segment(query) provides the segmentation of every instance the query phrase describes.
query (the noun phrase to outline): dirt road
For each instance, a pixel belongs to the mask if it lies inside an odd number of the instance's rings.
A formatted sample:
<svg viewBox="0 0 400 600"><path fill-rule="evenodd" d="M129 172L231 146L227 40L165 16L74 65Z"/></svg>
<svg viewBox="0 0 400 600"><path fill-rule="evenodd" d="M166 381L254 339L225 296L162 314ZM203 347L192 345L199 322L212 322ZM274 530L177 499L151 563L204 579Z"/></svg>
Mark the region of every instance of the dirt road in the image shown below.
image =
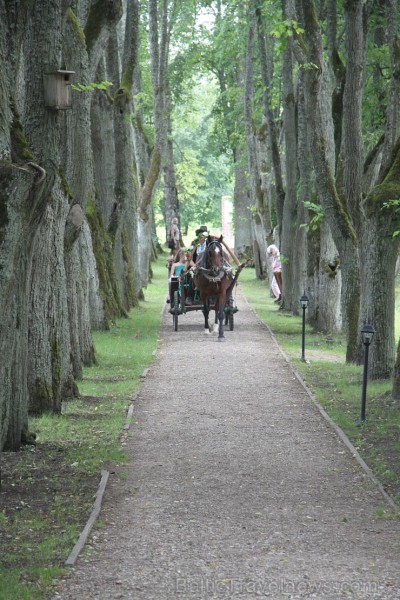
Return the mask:
<svg viewBox="0 0 400 600"><path fill-rule="evenodd" d="M190 313L180 319L178 332L174 334L170 315L166 312L158 355L141 386L134 412L136 422L128 442L132 464L110 477L100 518L104 526L96 532L56 596L57 600L158 600L214 598L331 599L400 599L400 520L393 517L384 497L317 409L287 364L266 327L262 326L243 298L239 297L234 332L227 331L224 344L202 333L202 314ZM384 508L387 517L377 518Z"/></svg>

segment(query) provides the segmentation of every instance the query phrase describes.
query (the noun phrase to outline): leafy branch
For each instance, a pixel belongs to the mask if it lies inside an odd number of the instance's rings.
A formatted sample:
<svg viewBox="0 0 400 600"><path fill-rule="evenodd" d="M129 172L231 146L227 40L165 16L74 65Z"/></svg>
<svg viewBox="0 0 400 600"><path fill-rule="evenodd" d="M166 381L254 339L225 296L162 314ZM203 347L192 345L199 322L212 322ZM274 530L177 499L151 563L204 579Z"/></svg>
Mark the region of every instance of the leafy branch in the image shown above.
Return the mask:
<svg viewBox="0 0 400 600"><path fill-rule="evenodd" d="M277 39L277 50L281 52L285 50L287 46L287 39L293 36L297 38L303 34L305 30L299 26L296 20L290 19L286 19L275 25L274 29L270 30L270 35Z"/></svg>
<svg viewBox="0 0 400 600"><path fill-rule="evenodd" d="M390 209L394 208L394 212L395 214L400 216L400 199L393 199L383 203L382 207L382 211L384 209ZM400 229L397 229L393 232L392 237L394 238L398 237L400 234Z"/></svg>
<svg viewBox="0 0 400 600"><path fill-rule="evenodd" d="M304 228L308 231L317 231L324 220L324 215L322 206L309 201L304 201L304 205L312 215L309 223L304 223L299 226Z"/></svg>
<svg viewBox="0 0 400 600"><path fill-rule="evenodd" d="M106 91L109 87L113 85L114 84L108 81L103 81L99 83L97 83L93 82L87 85L79 83L75 84L71 84L71 87L74 91L81 92L100 90L102 90Z"/></svg>

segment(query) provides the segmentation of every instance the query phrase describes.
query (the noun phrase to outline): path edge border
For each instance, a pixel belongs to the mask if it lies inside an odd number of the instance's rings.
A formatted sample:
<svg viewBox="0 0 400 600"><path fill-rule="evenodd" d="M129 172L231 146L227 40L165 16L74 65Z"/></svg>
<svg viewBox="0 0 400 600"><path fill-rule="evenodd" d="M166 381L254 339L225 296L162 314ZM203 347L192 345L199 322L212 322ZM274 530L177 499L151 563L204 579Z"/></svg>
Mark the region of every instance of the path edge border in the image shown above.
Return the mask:
<svg viewBox="0 0 400 600"><path fill-rule="evenodd" d="M92 511L86 524L73 548L64 564L68 566L73 566L79 556L96 521L101 509L102 501L104 495L110 472L105 469L101 471L101 477ZM134 411L134 402L137 398L139 394L139 389L130 398L130 402L128 406L125 423L122 429L120 442L124 442L128 431L130 429ZM151 367L149 365L142 373L139 378L139 387L141 381L147 377ZM165 298L160 315L160 330L162 326L162 320L167 304ZM156 349L151 353L156 358L159 344L159 340L157 337L157 342Z"/></svg>
<svg viewBox="0 0 400 600"><path fill-rule="evenodd" d="M86 524L73 548L64 564L67 566L74 566L84 546L99 515L101 509L103 497L105 492L110 473L108 470L103 469L101 472L101 478L96 495L95 501L90 515ZM130 399L125 423L122 430L122 436L120 440L122 443L124 440L126 435L130 428L134 409L134 402L139 394L139 390L137 390ZM141 380L147 376L149 369L148 367L140 377Z"/></svg>
<svg viewBox="0 0 400 600"><path fill-rule="evenodd" d="M250 309L256 316L261 325L266 328L276 346L294 375L303 388L314 405L340 438L355 459L366 473L367 475L379 490L386 501L395 512L399 512L400 508L398 504L393 499L385 490L382 484L361 456L346 434L334 421L320 404L314 395L279 344L274 334L268 324L263 322L242 291L246 302Z"/></svg>
<svg viewBox="0 0 400 600"><path fill-rule="evenodd" d="M102 475L97 492L95 502L92 511L86 524L70 554L65 563L68 566L73 566L83 548L100 512L102 500L110 472L102 469L101 474Z"/></svg>

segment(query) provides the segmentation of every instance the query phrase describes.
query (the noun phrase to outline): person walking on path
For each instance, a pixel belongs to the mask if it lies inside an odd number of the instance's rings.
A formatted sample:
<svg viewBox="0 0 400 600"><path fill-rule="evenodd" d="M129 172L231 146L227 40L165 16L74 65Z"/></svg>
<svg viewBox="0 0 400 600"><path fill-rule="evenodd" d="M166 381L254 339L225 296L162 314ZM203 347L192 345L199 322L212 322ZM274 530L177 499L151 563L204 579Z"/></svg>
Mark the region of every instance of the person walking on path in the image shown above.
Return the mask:
<svg viewBox="0 0 400 600"><path fill-rule="evenodd" d="M271 289L278 303L282 300L282 270L280 258L280 253L278 248L274 245L270 245L267 249L267 254L272 256L272 267L273 277L271 283Z"/></svg>
<svg viewBox="0 0 400 600"><path fill-rule="evenodd" d="M180 249L180 232L178 224L178 220L177 218L173 218L171 222L170 233L170 239L173 245L171 248L173 256L175 257Z"/></svg>
<svg viewBox="0 0 400 600"><path fill-rule="evenodd" d="M143 381L134 402L135 425L125 444L131 461L110 477L100 516L102 525L90 539L90 552L82 555L64 580L60 582L53 600L192 600L214 598L250 600L254 598L336 600L400 600L400 521L394 517L391 504L355 457L357 452L348 447L321 413L279 349L268 329L259 321L242 296L239 283L237 295L241 315L223 346L212 336L201 336L201 320L195 311L186 313L178 334L171 333L170 315L165 309L157 357ZM197 354L189 369L183 368L181 356L193 357L194 346ZM384 519L374 516L384 508Z"/></svg>

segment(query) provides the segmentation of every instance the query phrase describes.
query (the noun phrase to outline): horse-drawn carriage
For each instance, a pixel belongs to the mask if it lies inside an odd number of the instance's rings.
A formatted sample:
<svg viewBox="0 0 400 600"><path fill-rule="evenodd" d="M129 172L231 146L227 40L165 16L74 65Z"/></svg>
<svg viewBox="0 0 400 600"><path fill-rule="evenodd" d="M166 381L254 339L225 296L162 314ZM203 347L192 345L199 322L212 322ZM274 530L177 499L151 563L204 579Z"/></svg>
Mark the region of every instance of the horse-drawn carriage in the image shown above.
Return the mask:
<svg viewBox="0 0 400 600"><path fill-rule="evenodd" d="M175 276L171 277L170 286L170 312L172 315L174 331L178 331L178 320L180 316L192 311L197 311L199 310L203 312L204 306L200 297L200 291L193 286L192 274L189 272L180 276ZM225 326L229 325L229 330L233 332L234 326L234 314L238 311L232 290L225 303L224 310ZM215 310L215 297L210 297L209 310Z"/></svg>
<svg viewBox="0 0 400 600"><path fill-rule="evenodd" d="M219 332L218 340L224 340L224 325L228 325L231 332L234 327L234 314L238 311L233 292L237 282L238 275L243 267L232 253L238 267L235 274L227 259L222 244L222 237L218 238L210 236L207 240L206 249L198 258L192 270L185 270L178 276L170 278L170 313L172 314L174 331L178 330L178 317L190 311L199 310L203 311L205 322L205 332L209 333L211 329L209 325L209 310L215 310L215 319L214 330Z"/></svg>

